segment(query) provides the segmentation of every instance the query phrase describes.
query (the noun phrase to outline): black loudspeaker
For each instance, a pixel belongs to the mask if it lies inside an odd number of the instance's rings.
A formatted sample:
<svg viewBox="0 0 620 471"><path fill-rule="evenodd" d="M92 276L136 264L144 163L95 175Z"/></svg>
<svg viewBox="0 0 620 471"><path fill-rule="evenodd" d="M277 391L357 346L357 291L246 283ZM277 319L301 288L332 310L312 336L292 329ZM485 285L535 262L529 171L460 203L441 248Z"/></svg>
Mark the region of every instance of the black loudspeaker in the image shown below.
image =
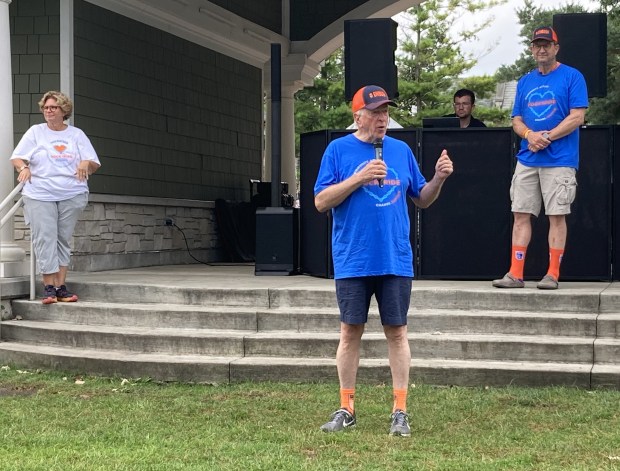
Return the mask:
<svg viewBox="0 0 620 471"><path fill-rule="evenodd" d="M576 198L571 207L571 213L567 217L567 240L560 273L560 281L611 281L612 217L612 184L613 126L585 126L580 129L580 167L577 173L577 189ZM548 242L548 234L549 224L542 208L539 218L533 218L532 237L527 251L524 276L529 280L539 280L546 274L549 259Z"/></svg>
<svg viewBox="0 0 620 471"><path fill-rule="evenodd" d="M297 273L299 267L298 258L298 239L299 235L298 224L299 217L297 208L268 207L256 209L256 243L255 266L255 275L289 275Z"/></svg>
<svg viewBox="0 0 620 471"><path fill-rule="evenodd" d="M305 133L300 136L300 273L309 275L327 278L333 278L333 268L331 250L331 212L319 213L314 204L314 188L324 150L331 139L331 131L325 130Z"/></svg>
<svg viewBox="0 0 620 471"><path fill-rule="evenodd" d="M380 19L346 20L344 24L345 88L345 99L350 102L357 90L366 85L378 85L385 89L390 98L398 97L398 88L397 69L395 63L395 53L397 46L397 23L388 17Z"/></svg>
<svg viewBox="0 0 620 471"><path fill-rule="evenodd" d="M511 234L511 213L509 191L512 173L513 149L512 131L508 128L479 128L447 130L423 129L421 140L421 171L428 180L433 177L436 162L443 149L447 150L454 164L454 174L447 179L437 200L428 208L419 211L420 221L420 264L417 279L491 279L503 275L508 269Z"/></svg>
<svg viewBox="0 0 620 471"><path fill-rule="evenodd" d="M607 18L605 13L568 13L553 15L553 26L558 36L560 48L557 58L559 62L569 65L579 70L585 77L589 97L605 97L607 93Z"/></svg>

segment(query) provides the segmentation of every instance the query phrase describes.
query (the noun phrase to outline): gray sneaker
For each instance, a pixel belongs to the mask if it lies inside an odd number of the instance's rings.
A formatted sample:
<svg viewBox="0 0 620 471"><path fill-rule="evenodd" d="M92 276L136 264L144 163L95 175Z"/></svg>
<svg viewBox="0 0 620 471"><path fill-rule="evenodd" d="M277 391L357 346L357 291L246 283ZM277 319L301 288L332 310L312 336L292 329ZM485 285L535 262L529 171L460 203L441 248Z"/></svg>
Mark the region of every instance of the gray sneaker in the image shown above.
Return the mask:
<svg viewBox="0 0 620 471"><path fill-rule="evenodd" d="M410 437L411 433L410 428L408 421L408 414L398 408L391 416L392 421L389 433L389 435L393 436Z"/></svg>
<svg viewBox="0 0 620 471"><path fill-rule="evenodd" d="M503 278L499 279L493 280L492 285L499 288L522 288L525 286L524 281L515 277L509 272L505 274Z"/></svg>
<svg viewBox="0 0 620 471"><path fill-rule="evenodd" d="M545 275L539 283L538 281L537 287L538 289L553 290L558 289L559 285L558 281L553 277L550 275Z"/></svg>
<svg viewBox="0 0 620 471"><path fill-rule="evenodd" d="M355 415L350 413L347 409L342 408L335 411L332 415L329 421L321 426L320 429L325 432L338 432L350 427L353 428L356 424L356 420Z"/></svg>

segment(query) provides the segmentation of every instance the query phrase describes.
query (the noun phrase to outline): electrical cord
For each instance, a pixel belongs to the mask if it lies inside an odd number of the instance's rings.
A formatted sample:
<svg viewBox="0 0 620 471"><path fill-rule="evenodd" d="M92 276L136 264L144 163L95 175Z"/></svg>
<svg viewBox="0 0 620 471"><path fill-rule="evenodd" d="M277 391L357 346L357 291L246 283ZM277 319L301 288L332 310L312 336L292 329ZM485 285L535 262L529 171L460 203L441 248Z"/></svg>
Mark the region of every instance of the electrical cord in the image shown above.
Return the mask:
<svg viewBox="0 0 620 471"><path fill-rule="evenodd" d="M166 226L170 227L174 227L180 231L183 236L188 253L191 258L197 262L209 266L247 266L252 264L250 263L218 263L206 262L198 259L192 254L188 244L187 238L183 230L172 220L168 218L165 220Z"/></svg>

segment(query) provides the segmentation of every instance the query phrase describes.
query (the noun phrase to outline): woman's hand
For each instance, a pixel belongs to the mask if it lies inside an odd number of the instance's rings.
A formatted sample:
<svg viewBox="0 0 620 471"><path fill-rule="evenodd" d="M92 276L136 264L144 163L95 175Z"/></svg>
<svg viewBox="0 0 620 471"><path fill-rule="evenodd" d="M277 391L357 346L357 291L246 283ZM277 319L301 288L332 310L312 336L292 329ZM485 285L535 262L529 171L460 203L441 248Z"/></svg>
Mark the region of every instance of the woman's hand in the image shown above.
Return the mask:
<svg viewBox="0 0 620 471"><path fill-rule="evenodd" d="M76 175L79 181L87 181L90 175L90 170L89 161L85 160L80 162L77 169Z"/></svg>
<svg viewBox="0 0 620 471"><path fill-rule="evenodd" d="M31 178L31 174L30 167L25 165L19 173L17 178L18 182L22 183L27 181L30 182Z"/></svg>

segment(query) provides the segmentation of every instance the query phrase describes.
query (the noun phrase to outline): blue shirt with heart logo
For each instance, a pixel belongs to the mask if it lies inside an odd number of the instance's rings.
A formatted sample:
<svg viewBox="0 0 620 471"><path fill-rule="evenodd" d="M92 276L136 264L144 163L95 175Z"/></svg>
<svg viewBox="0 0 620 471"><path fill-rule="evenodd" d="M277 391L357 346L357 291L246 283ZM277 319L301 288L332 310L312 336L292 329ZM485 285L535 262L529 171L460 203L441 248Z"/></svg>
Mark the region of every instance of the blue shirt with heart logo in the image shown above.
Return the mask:
<svg viewBox="0 0 620 471"><path fill-rule="evenodd" d="M588 108L588 95L584 77L578 70L561 63L554 71L544 75L536 69L521 78L517 85L517 91L512 116L520 116L527 127L533 131L550 131L569 115L571 109ZM534 153L528 149L528 143L526 139L522 139L517 158L523 165L533 167L570 167L578 169L579 163L579 128L568 135L553 141L547 148Z"/></svg>
<svg viewBox="0 0 620 471"><path fill-rule="evenodd" d="M386 136L383 141L383 155L387 168L387 175L381 188L376 180L358 188L339 205L332 209L333 222L332 229L332 251L334 267L334 275L336 279L367 276L391 275L413 277L413 263L410 239L410 222L407 204L407 196L418 197L426 181L420 171L412 151L405 142ZM375 156L373 144L361 141L353 133L331 141L324 153L314 189L315 195L330 186L343 181L363 169Z"/></svg>

